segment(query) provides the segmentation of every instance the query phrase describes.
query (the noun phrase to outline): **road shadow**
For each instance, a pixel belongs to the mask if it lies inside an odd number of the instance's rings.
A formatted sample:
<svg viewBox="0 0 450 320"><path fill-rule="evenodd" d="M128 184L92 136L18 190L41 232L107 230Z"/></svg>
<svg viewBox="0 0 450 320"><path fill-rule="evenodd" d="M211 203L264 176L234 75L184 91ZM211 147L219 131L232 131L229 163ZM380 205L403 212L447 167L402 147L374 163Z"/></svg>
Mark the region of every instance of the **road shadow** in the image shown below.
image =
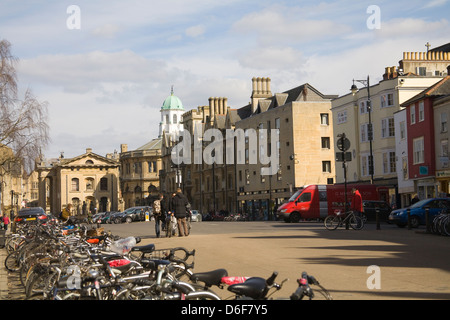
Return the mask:
<svg viewBox="0 0 450 320"><path fill-rule="evenodd" d="M314 264L323 264L366 267L373 264L387 267L434 268L450 272L450 237L439 236L425 233L423 229L406 230L388 224L382 225L382 230L376 230L376 224L368 225L362 230L348 230L344 228L332 231L327 230L319 223L299 223L295 224L274 224L273 228L278 230L293 231L286 234L265 232L266 234L252 235L237 235L233 238L241 239L284 240L293 239L291 248L302 250L308 249L335 252L334 256L327 255L322 257L291 257ZM343 251L364 252L360 255L351 260L345 255ZM313 245L309 245L313 239L318 239ZM361 241L360 245L355 245L355 241ZM303 244L300 240L309 240ZM381 254L385 256L380 258Z"/></svg>

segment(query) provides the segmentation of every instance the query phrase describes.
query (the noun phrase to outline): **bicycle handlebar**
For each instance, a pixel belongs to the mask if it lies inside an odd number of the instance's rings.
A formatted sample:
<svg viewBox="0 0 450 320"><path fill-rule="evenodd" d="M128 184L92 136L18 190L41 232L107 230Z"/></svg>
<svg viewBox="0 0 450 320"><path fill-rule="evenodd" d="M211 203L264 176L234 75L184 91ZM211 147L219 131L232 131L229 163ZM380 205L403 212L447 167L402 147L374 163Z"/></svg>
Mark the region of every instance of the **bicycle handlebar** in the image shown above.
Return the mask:
<svg viewBox="0 0 450 320"><path fill-rule="evenodd" d="M276 276L277 278L278 272L274 271L272 275L266 280L266 285L268 286L272 286L274 283Z"/></svg>
<svg viewBox="0 0 450 320"><path fill-rule="evenodd" d="M299 286L296 290L290 297L291 300L299 300L303 299L304 296L308 296L311 300L314 296L314 295L313 291L309 285L309 283L316 284L318 284L318 282L313 276L309 276L306 272L302 272L302 274L301 278L297 280Z"/></svg>

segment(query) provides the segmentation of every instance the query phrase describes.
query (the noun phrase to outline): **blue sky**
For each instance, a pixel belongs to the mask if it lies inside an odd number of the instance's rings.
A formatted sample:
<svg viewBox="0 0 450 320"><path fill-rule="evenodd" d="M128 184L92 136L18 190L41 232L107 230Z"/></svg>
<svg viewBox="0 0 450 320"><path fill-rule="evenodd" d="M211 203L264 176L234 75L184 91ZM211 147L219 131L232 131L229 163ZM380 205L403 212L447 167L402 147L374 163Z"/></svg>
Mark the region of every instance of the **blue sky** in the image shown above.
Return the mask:
<svg viewBox="0 0 450 320"><path fill-rule="evenodd" d="M282 92L307 82L325 94L348 94L353 78L361 79L369 75L373 83L381 79L385 67L398 65L404 51L425 51L427 41L434 47L450 42L449 0L419 1L309 1L231 0L225 1L195 0L137 1L26 1L3 0L0 4L0 39L11 41L13 54L20 59L18 66L20 85L23 90L30 87L38 98L49 103L50 132L52 141L44 153L47 158L57 157L62 150L66 157L76 156L85 152L88 147L100 155L119 150L122 143L128 144L130 151L157 137L160 118L160 107L174 84L174 91L188 110L207 104L210 96L227 97L229 106L239 109L250 101L252 77L270 77L272 93ZM72 15L67 9L71 4L80 8L79 29L69 29L66 22ZM366 12L370 5L376 5L380 10L380 29L369 29L367 23L374 12Z"/></svg>

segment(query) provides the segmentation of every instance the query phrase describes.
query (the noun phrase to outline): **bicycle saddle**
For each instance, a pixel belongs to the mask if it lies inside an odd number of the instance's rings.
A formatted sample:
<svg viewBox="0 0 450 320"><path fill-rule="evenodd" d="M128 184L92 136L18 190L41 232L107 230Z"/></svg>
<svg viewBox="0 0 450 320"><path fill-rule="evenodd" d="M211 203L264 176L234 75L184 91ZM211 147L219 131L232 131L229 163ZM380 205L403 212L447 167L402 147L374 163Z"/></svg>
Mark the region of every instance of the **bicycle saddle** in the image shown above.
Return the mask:
<svg viewBox="0 0 450 320"><path fill-rule="evenodd" d="M199 281L204 282L207 287L211 287L213 285L220 286L221 284L221 279L224 277L228 276L228 274L227 270L223 269L217 269L212 271L192 274L191 279L194 283L198 282Z"/></svg>
<svg viewBox="0 0 450 320"><path fill-rule="evenodd" d="M266 280L262 278L258 277L252 277L245 281L246 282L230 285L228 288L228 290L236 294L241 296L245 296L249 297L253 299L263 299L265 294L266 284Z"/></svg>
<svg viewBox="0 0 450 320"><path fill-rule="evenodd" d="M154 251L155 250L155 246L154 244L150 244L148 245L140 246L136 246L132 247L131 251L139 251L143 253L150 253Z"/></svg>

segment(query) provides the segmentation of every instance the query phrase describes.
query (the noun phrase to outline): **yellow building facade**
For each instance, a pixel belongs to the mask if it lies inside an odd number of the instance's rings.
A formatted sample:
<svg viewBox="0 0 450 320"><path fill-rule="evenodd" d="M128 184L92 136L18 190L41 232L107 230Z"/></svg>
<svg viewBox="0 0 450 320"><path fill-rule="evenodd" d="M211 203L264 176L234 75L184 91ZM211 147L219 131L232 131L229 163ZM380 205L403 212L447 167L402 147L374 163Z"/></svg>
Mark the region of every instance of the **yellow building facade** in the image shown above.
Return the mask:
<svg viewBox="0 0 450 320"><path fill-rule="evenodd" d="M129 151L126 144L121 144L120 162L121 166L120 183L122 192L122 196L125 208L136 206L149 205L154 197L155 199L159 192L159 171L161 168L161 139L157 138L152 140L136 150Z"/></svg>
<svg viewBox="0 0 450 320"><path fill-rule="evenodd" d="M37 163L36 170L38 174L39 186L39 206L43 208L49 213L57 214L70 204L72 205L72 215L85 215L89 212L92 213L110 211L118 211L123 210L123 201L120 195L119 180L119 170L120 166L119 159L117 154L110 154L105 157L99 155L92 152L92 149L88 148L84 154L73 158L61 158L50 160L42 160Z"/></svg>
<svg viewBox="0 0 450 320"><path fill-rule="evenodd" d="M394 114L401 109L401 104L441 80L446 73L446 68L450 63L450 56L446 53L421 53L405 52L399 66L387 67L382 80L372 84L369 77L369 88L366 83L359 84L359 90L354 94L350 93L333 100L332 105L332 111L335 139L338 134L345 133L350 142L351 161L347 161L347 182L356 183L372 183L391 187L391 202L408 204L408 201L400 200L399 189L399 173L397 160L403 156L396 154L395 129ZM336 183L344 183L344 172L341 162L336 164ZM372 125L372 152L370 148L369 129ZM373 157L373 173L370 172L370 156L371 152ZM408 189L408 197L410 198L414 192ZM349 90L353 82L349 80ZM336 152L338 147L334 146Z"/></svg>
<svg viewBox="0 0 450 320"><path fill-rule="evenodd" d="M279 169L273 175L263 175L261 169L268 166L259 161L255 164L247 163L249 157L254 150L250 139L246 140L245 164L237 164L237 199L241 211L251 215L253 219L271 219L274 211L282 202L290 197L295 190L309 184L334 184L335 171L334 154L333 146L334 142L331 110L331 101L335 96L324 95L309 84L304 84L300 86L281 93L277 93L269 98L260 99L247 106L248 110L247 116L236 122L236 129L253 129L258 131L262 129L279 129L279 143L274 143L269 139L270 146L266 149L274 153L274 148L278 148L279 158ZM259 154L264 153L259 145Z"/></svg>

